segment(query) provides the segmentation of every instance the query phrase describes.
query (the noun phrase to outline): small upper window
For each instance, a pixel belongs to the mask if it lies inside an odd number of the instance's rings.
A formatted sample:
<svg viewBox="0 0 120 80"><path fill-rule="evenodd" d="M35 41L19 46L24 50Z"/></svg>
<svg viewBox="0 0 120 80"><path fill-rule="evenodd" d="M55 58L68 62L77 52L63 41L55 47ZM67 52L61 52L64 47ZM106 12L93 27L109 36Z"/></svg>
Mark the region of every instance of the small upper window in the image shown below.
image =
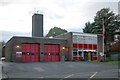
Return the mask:
<svg viewBox="0 0 120 80"><path fill-rule="evenodd" d="M77 49L73 49L73 51L77 51Z"/></svg>

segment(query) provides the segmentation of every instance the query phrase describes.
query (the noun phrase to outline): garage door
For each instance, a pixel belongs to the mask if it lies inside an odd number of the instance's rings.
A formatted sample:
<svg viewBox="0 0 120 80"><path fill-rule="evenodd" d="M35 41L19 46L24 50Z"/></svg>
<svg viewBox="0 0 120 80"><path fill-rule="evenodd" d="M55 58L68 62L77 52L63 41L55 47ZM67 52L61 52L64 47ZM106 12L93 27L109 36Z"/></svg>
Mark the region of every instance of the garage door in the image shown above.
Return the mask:
<svg viewBox="0 0 120 80"><path fill-rule="evenodd" d="M60 48L59 44L45 44L44 47L44 61L60 61Z"/></svg>
<svg viewBox="0 0 120 80"><path fill-rule="evenodd" d="M40 60L40 45L38 44L22 44L22 61L25 62L39 62Z"/></svg>

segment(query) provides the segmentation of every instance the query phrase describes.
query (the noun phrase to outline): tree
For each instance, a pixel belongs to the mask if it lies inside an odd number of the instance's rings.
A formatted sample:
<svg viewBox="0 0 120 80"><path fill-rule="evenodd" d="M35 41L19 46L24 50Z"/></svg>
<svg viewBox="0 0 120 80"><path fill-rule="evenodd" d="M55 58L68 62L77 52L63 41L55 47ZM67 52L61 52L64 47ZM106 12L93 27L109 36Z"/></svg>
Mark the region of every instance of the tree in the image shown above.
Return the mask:
<svg viewBox="0 0 120 80"><path fill-rule="evenodd" d="M85 22L85 26L86 26L83 30L84 33L93 33L95 31L92 32L93 29L92 29L94 25L94 23L87 22L86 24Z"/></svg>
<svg viewBox="0 0 120 80"><path fill-rule="evenodd" d="M47 37L48 37L52 36L53 37L67 32L67 30L56 27L52 28L51 28L46 36Z"/></svg>
<svg viewBox="0 0 120 80"><path fill-rule="evenodd" d="M89 22L89 25L88 22L85 24L85 28L83 30L84 33L89 33L102 34L103 32L103 26L104 24L105 34L104 32L105 40L105 44L108 43L112 42L114 38L114 34L115 30L119 29L120 25L120 21L118 21L118 15L115 15L115 12L114 14L112 10L111 12L109 8L104 8L102 9L96 13L96 16L94 18L94 22L92 23Z"/></svg>

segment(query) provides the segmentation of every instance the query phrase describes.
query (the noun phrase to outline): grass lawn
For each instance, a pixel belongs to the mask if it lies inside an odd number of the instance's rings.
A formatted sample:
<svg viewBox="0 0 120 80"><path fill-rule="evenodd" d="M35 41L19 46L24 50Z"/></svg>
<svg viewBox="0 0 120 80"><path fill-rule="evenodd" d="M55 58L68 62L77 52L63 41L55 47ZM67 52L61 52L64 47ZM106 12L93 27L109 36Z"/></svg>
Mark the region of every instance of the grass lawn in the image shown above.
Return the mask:
<svg viewBox="0 0 120 80"><path fill-rule="evenodd" d="M103 64L120 64L120 61L102 61L104 62L96 61L92 61L92 63Z"/></svg>

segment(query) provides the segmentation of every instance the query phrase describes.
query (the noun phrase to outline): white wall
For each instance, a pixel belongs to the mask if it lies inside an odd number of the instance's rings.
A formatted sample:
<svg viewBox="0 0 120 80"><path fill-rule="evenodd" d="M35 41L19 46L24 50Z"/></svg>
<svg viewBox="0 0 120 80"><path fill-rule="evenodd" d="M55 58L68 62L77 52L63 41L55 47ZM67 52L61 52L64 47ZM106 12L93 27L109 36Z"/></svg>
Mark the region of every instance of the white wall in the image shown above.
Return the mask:
<svg viewBox="0 0 120 80"><path fill-rule="evenodd" d="M78 33L73 33L73 43L87 44L97 44L97 35L92 34L88 34Z"/></svg>

